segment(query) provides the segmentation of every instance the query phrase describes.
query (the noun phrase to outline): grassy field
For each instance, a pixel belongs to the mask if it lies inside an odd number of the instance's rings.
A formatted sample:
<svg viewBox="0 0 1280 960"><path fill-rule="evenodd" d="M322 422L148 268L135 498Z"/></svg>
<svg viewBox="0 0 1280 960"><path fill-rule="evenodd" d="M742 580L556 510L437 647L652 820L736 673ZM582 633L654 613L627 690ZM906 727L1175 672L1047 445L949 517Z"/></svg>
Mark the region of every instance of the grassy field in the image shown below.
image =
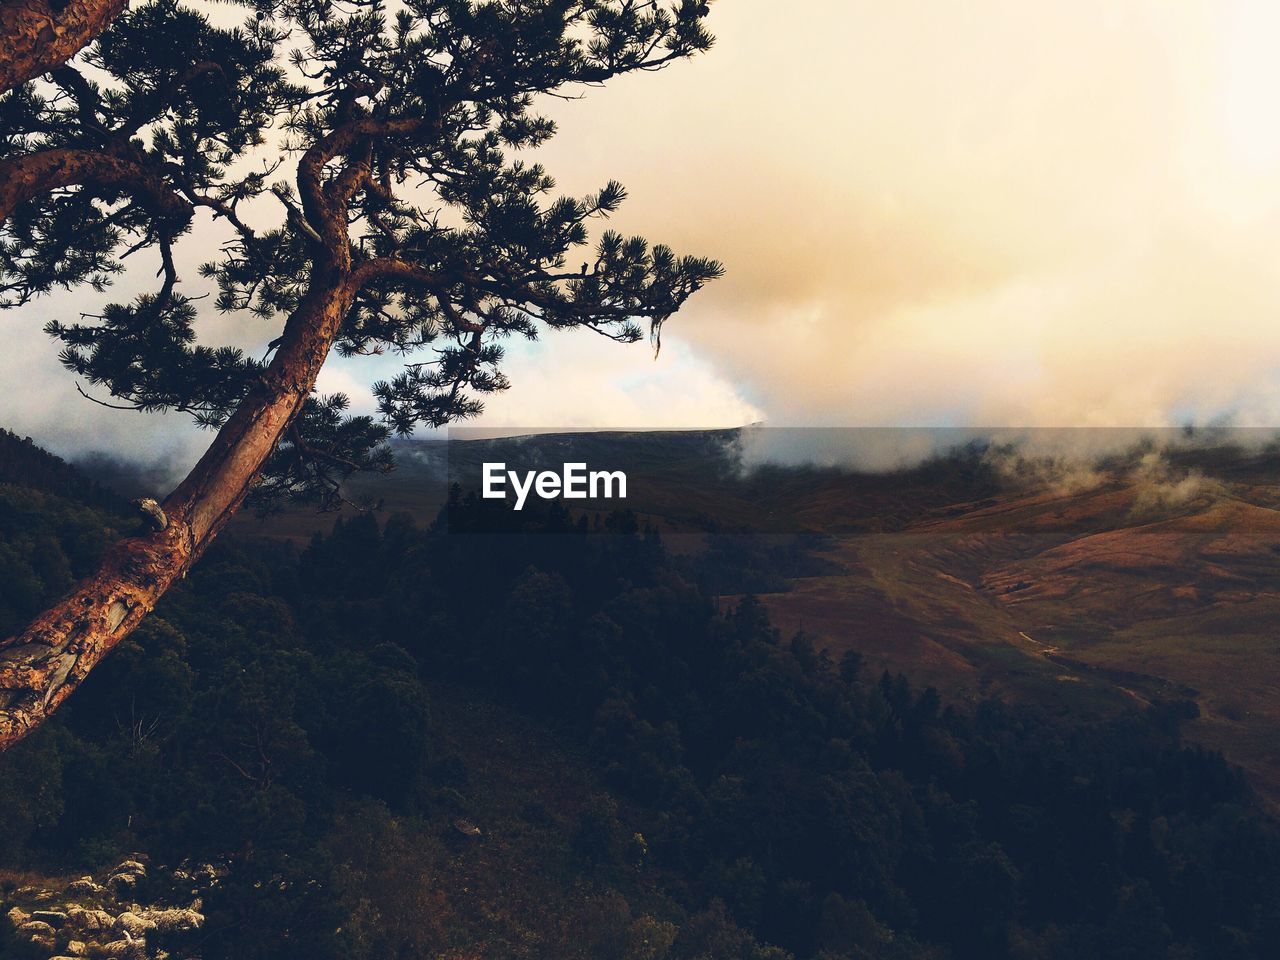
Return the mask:
<svg viewBox="0 0 1280 960"><path fill-rule="evenodd" d="M1280 520L1268 475L1225 482L1159 516L1139 510L1145 489L1136 482L1111 482L1071 497L1013 493L941 520L925 518L898 535L840 536L829 551L848 573L803 581L790 592L766 598L780 626L816 634L833 650L858 649L875 668L901 669L959 698L987 694L1036 699L1050 708L1082 712L1181 698L1195 700L1201 716L1186 728L1191 740L1222 751L1248 771L1258 789L1274 801L1280 794L1280 642L1275 625L1280 622Z"/></svg>

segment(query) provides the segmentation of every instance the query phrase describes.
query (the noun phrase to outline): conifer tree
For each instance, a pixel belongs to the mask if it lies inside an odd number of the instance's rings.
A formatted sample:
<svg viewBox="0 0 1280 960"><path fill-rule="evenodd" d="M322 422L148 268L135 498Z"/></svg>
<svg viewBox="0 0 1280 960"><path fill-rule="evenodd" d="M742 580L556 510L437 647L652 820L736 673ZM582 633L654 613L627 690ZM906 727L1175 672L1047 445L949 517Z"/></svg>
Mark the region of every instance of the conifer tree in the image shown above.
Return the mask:
<svg viewBox="0 0 1280 960"><path fill-rule="evenodd" d="M152 256L159 267L154 291L74 321L51 322L64 365L112 406L185 412L216 433L198 464L161 504L148 504L149 531L116 543L97 570L17 636L0 641L0 749L41 723L186 571L249 496L333 502L350 473L389 467L388 437L478 414L486 395L505 388L503 341L549 328L584 328L625 343L660 334L662 324L722 269L718 263L605 230L590 249L592 223L616 212L626 193L612 181L587 198L558 197L548 172L519 155L553 137L555 125L537 112L540 96L575 94L625 73L657 70L712 46L701 0L346 0L260 0L238 29L222 29L179 0L151 0L126 12L72 60L6 75L18 80L0 99L0 300L15 307L56 288L103 292L128 256ZM344 355L395 352L406 356L401 374L373 386L380 417L349 416L345 397L314 395L320 368L332 349ZM198 320L210 309L254 315L273 327L268 356L260 358L198 342ZM233 237L200 271L219 292L212 302L185 295L173 251L208 236L210 217ZM274 226L260 225L264 209L276 214Z"/></svg>

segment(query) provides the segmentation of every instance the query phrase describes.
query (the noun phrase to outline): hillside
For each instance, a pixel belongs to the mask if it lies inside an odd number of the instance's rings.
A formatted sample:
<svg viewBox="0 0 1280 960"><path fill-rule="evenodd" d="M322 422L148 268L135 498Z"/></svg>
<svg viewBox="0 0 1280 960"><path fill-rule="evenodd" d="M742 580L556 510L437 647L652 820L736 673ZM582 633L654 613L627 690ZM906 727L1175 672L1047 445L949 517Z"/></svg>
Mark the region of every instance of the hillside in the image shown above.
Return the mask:
<svg viewBox="0 0 1280 960"><path fill-rule="evenodd" d="M1162 484L1167 492L1195 477L1195 494L1176 503L1160 502L1148 478L1120 472L1085 491L1011 490L983 502L958 506L943 517L924 515L894 535L836 536L823 555L843 567L840 575L807 579L767 602L782 627L804 627L831 642L835 651L853 645L877 663L922 675L959 695L1022 694L1080 709L1082 688L1112 687L1139 704L1178 695L1195 701L1201 715L1187 727L1187 735L1243 764L1271 799L1280 799L1280 761L1272 746L1280 732L1280 651L1272 627L1280 611L1280 513L1276 509L1275 464L1254 460L1213 474L1182 472ZM850 641L847 624L865 624Z"/></svg>
<svg viewBox="0 0 1280 960"><path fill-rule="evenodd" d="M976 447L934 457L914 467L873 474L832 467L742 466L738 431L545 435L519 439L408 443L399 448L397 473L354 485L386 515L403 511L428 524L445 500L449 479L478 487L478 463L490 459L539 468L571 458L625 469L633 479L627 506L680 552L704 553L708 534L754 531L748 553L771 535L793 554L786 563L767 560L783 578L731 574L713 591L731 596L750 590L762 595L780 627L808 632L835 656L856 649L874 669L902 670L963 700L995 694L1030 699L1063 711L1092 715L1169 698L1194 700L1200 713L1187 735L1245 765L1267 796L1280 801L1280 758L1270 746L1280 734L1280 654L1272 626L1280 612L1280 458L1273 450L1207 446L1173 449L1157 458L1142 450L1089 465L1082 483L1079 464L1023 462ZM332 518L294 510L266 521L239 519L242 534L303 541ZM596 502L579 510L589 515L611 507Z"/></svg>
<svg viewBox="0 0 1280 960"><path fill-rule="evenodd" d="M87 505L117 511L124 508L124 500L106 486L91 478L82 471L37 446L29 437L25 438L0 427L0 484L16 484L74 500Z"/></svg>
<svg viewBox="0 0 1280 960"><path fill-rule="evenodd" d="M1271 957L1280 946L1280 833L1239 772L1219 754L1183 744L1188 690L1111 667L1088 667L1019 622L1026 562L1046 583L1030 603L1114 602L1114 590L1055 583L1114 557L1118 578L1146 569L1133 558L1157 554L1166 580L1224 560L1239 506L1232 499L1152 501L1129 466L1089 487L1055 492L1010 479L973 452L892 474L847 476L831 469L785 472L778 488L846 498L840 525L821 533L718 533L704 516L701 531L658 536L624 512L595 521L540 502L517 516L503 505L458 495L428 528L405 516L350 515L299 551L291 540L224 538L83 686L54 722L0 758L0 864L10 872L4 898L32 917L40 896L64 904L74 877L101 877L138 852L155 864L216 863L226 874L197 904L145 894L147 917L169 904L201 914L198 954L205 960L565 957L595 960L1142 960L1151 957ZM27 531L45 529L64 556L88 529L107 535L101 513L26 488L10 487L10 509L0 511L0 545L24 557ZM1122 549L1112 540L1126 534L1209 537L1210 551ZM36 941L67 936L40 928L17 932L6 948L44 959ZM765 599L729 596L772 572L782 588ZM31 602L40 603L57 585L31 564ZM769 473L712 479L728 490L767 482ZM164 938L146 929L134 952L155 958ZM910 676L879 667L915 659ZM785 620L794 601L804 627Z"/></svg>
<svg viewBox="0 0 1280 960"><path fill-rule="evenodd" d="M243 551L224 541L136 635L119 648L52 723L0 760L0 957L39 960L57 953L137 957L439 957L579 958L664 956L690 915L661 888L656 870L626 852L642 828L634 805L616 797L576 744L567 743L543 722L496 702L483 692L419 680L407 654L395 647L333 637L303 645L308 603L288 599L298 560L287 550ZM76 469L20 440L0 492L0 628L11 631L88 569L117 528L112 515L78 501L75 492L119 503ZM357 763L351 753L366 750L365 739L335 739L334 722L349 719L342 702L352 687L388 706L372 736L390 738L384 749ZM753 942L726 918L710 916L708 929Z"/></svg>

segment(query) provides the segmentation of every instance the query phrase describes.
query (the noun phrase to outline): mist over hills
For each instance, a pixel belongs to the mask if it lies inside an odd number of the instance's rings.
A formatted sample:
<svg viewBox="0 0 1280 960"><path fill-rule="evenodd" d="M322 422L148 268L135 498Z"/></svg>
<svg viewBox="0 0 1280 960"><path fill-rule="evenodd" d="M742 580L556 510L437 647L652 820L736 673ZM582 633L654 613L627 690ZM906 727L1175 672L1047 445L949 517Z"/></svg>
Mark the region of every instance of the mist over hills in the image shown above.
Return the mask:
<svg viewBox="0 0 1280 960"><path fill-rule="evenodd" d="M676 549L702 549L701 536L752 533L799 539L810 562L793 566L806 572L763 596L782 628L807 631L835 655L856 649L877 669L904 670L960 697L1017 696L1076 711L1184 697L1198 706L1187 735L1244 764L1267 795L1280 800L1280 762L1271 746L1280 735L1280 654L1272 627L1280 618L1280 454L1268 432L1130 434L1039 431L1022 445L949 434L898 432L897 450L919 450L945 436L956 441L906 467L860 471L833 462L792 464L764 461L759 450L832 450L852 438L869 450L887 450L887 433L815 435L811 431L760 441L758 430L546 435L408 446L397 475L362 487L388 513L404 509L424 519L444 501L440 457L448 453L451 479L474 477L477 463L496 458L535 467L572 459L626 469L633 482L626 507L667 536ZM612 509L597 502L582 512Z"/></svg>
<svg viewBox="0 0 1280 960"><path fill-rule="evenodd" d="M349 495L384 517L403 512L429 526L446 501L451 483L478 490L480 463L497 460L519 469L547 469L571 460L628 472L628 501L570 504L572 514L595 519L623 505L640 524L662 532L672 549L696 555L719 549L751 557L718 592L758 591L783 629L808 632L834 655L855 649L877 669L904 670L957 697L1016 696L1071 710L1105 710L1175 697L1195 702L1198 713L1187 734L1244 765L1269 797L1280 798L1280 762L1271 746L1280 731L1280 654L1272 627L1280 616L1280 456L1270 432L1038 431L1001 440L954 431L774 431L748 428L735 430L556 433L398 442L395 473L352 481ZM266 519L241 515L233 527L241 535L302 543L333 524L333 516L293 507ZM900 460L909 453L908 465L858 470L849 464ZM112 481L119 489L142 480L118 469ZM754 536L752 550L723 546L735 537ZM761 537L773 538L768 557L756 550Z"/></svg>

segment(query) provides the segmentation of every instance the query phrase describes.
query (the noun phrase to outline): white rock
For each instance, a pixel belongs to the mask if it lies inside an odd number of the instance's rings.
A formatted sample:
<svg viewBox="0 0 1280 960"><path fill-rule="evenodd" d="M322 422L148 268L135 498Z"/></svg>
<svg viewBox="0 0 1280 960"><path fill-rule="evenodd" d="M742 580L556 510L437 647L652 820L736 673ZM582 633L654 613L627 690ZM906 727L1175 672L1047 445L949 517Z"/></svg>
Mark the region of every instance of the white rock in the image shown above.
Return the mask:
<svg viewBox="0 0 1280 960"><path fill-rule="evenodd" d="M135 939L143 938L147 930L156 928L156 922L130 910L118 915L112 928L117 932L125 934Z"/></svg>
<svg viewBox="0 0 1280 960"><path fill-rule="evenodd" d="M46 922L39 920L30 920L18 926L17 931L21 936L33 939L45 936L52 936L54 932L53 927Z"/></svg>
<svg viewBox="0 0 1280 960"><path fill-rule="evenodd" d="M71 882L66 889L67 893L73 895L93 895L100 894L105 888L93 880L92 876L86 876Z"/></svg>
<svg viewBox="0 0 1280 960"><path fill-rule="evenodd" d="M74 907L68 910L69 921L78 929L88 932L98 932L111 929L115 920L113 916L105 911L96 909L85 909L81 907Z"/></svg>
<svg viewBox="0 0 1280 960"><path fill-rule="evenodd" d="M143 912L142 917L147 920L151 921L158 930L164 933L179 932L188 932L200 928L204 921L205 917L194 909L172 908L174 909L151 910Z"/></svg>
<svg viewBox="0 0 1280 960"><path fill-rule="evenodd" d="M118 958L118 960L146 960L146 950L144 941L122 939L108 943L102 946L102 955L111 958Z"/></svg>

